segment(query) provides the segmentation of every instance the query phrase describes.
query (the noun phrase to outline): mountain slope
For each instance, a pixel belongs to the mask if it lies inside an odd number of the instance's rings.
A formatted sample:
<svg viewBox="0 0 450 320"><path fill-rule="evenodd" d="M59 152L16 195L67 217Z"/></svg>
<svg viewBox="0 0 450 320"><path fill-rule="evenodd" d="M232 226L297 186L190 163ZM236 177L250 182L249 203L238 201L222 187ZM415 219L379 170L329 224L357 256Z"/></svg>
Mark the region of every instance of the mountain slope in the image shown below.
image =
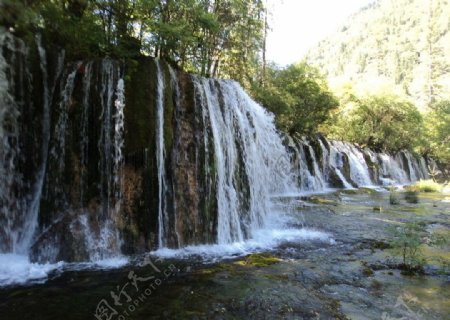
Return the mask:
<svg viewBox="0 0 450 320"><path fill-rule="evenodd" d="M308 62L319 67L327 76L332 84L351 82L356 86L372 89L382 86L394 88L410 97L422 110L432 101L450 98L450 39L450 0L379 0L369 5L350 17L344 26L337 32L321 42L314 48L309 51L306 57Z"/></svg>

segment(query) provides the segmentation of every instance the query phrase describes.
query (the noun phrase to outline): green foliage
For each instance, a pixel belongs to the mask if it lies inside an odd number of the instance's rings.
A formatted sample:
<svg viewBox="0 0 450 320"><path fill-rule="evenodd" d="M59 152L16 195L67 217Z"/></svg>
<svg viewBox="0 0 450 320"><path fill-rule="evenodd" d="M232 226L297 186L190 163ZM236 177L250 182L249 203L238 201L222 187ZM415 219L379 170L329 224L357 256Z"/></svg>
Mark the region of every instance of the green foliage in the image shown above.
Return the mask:
<svg viewBox="0 0 450 320"><path fill-rule="evenodd" d="M423 257L420 247L426 243L427 239L427 234L424 224L409 222L402 225L402 226L391 229L393 239L390 244L394 253L402 258L403 267L407 273L412 274L415 270L421 271L426 261Z"/></svg>
<svg viewBox="0 0 450 320"><path fill-rule="evenodd" d="M405 191L404 197L407 203L411 203L415 204L419 202L418 194L417 191L412 190L409 190Z"/></svg>
<svg viewBox="0 0 450 320"><path fill-rule="evenodd" d="M247 85L254 81L260 64L259 54L263 47L266 10L261 0L227 0L223 1L201 0L185 0L181 1L165 0L41 0L34 1L20 0L3 0L0 4L2 12L0 23L20 36L29 35L33 36L38 31L42 33L46 42L63 47L71 59L87 58L108 55L120 58L132 58L140 54L146 54L165 59L189 71L205 76L232 77Z"/></svg>
<svg viewBox="0 0 450 320"><path fill-rule="evenodd" d="M319 43L316 47L311 49L307 56L307 61L319 67L332 82L350 81L357 87L371 91L380 86L387 86L412 99L421 110L425 110L430 103L438 99L450 99L450 59L447 53L450 40L450 25L448 21L448 14L450 10L450 2L443 0L435 0L425 3L409 0L398 0L394 1L375 1L370 7L362 9L350 17L344 26Z"/></svg>
<svg viewBox="0 0 450 320"><path fill-rule="evenodd" d="M422 151L430 153L443 163L450 163L450 100L435 102L430 107L431 111L425 116L426 139L426 143Z"/></svg>
<svg viewBox="0 0 450 320"><path fill-rule="evenodd" d="M413 190L415 190L421 192L440 192L442 189L442 185L432 180L419 180L411 186Z"/></svg>
<svg viewBox="0 0 450 320"><path fill-rule="evenodd" d="M298 64L291 65L284 69L279 69L273 66L268 68L267 73L267 77L264 86L254 87L253 90L255 98L264 106L275 114L278 126L285 131L291 134L309 134L315 132L320 124L326 121L329 117L330 111L338 106L338 102L329 90L326 82L316 69L303 62Z"/></svg>
<svg viewBox="0 0 450 320"><path fill-rule="evenodd" d="M390 189L389 198L389 203L392 205L396 205L400 204L400 198L397 191L393 188L395 187L391 187Z"/></svg>
<svg viewBox="0 0 450 320"><path fill-rule="evenodd" d="M420 144L423 129L423 120L421 114L413 104L398 97L390 94L380 95L371 95L364 97L357 97L349 92L345 92L341 98L341 108L332 117L328 124L323 130L332 138L350 141L379 150L389 150L394 151L404 149L411 149Z"/></svg>

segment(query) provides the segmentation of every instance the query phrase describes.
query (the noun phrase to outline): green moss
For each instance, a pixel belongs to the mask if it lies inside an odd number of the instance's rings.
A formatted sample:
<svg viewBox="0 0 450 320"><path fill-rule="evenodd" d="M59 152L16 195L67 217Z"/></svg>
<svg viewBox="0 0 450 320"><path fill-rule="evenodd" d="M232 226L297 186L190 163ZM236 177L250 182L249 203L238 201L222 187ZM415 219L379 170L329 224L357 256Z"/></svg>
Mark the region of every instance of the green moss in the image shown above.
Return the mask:
<svg viewBox="0 0 450 320"><path fill-rule="evenodd" d="M229 263L220 263L210 267L198 270L197 273L204 275L212 275L221 272L226 272L234 274L236 271L236 267Z"/></svg>
<svg viewBox="0 0 450 320"><path fill-rule="evenodd" d="M362 274L367 277L373 276L374 274L374 272L370 266L368 265L366 261L361 261L362 269Z"/></svg>
<svg viewBox="0 0 450 320"><path fill-rule="evenodd" d="M367 277L373 276L374 275L374 271L369 267L368 266L364 266L362 272L363 275Z"/></svg>
<svg viewBox="0 0 450 320"><path fill-rule="evenodd" d="M242 260L235 262L235 264L244 266L255 267L266 267L273 264L277 263L281 261L280 259L268 253L254 253L256 254L251 254L247 256L244 260Z"/></svg>

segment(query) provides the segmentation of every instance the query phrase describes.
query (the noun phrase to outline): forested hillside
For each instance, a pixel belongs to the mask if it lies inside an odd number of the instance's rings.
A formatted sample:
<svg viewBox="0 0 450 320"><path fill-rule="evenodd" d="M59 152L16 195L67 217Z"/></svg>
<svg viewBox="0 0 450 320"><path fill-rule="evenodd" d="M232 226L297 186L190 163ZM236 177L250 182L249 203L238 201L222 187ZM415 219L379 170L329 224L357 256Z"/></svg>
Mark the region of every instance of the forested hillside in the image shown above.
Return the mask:
<svg viewBox="0 0 450 320"><path fill-rule="evenodd" d="M316 66L325 73L332 85L348 82L352 83L354 87L362 90L371 89L389 88L410 98L422 111L432 102L449 98L450 92L450 31L450 1L444 0L378 0L351 16L340 30L321 42L307 54L307 61Z"/></svg>

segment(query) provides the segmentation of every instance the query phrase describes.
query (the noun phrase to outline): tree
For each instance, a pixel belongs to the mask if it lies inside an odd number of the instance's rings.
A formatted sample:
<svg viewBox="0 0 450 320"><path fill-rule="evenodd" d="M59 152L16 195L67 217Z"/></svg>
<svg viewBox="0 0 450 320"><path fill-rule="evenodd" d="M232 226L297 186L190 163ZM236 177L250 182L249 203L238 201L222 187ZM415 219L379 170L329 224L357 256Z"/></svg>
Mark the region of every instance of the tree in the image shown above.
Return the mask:
<svg viewBox="0 0 450 320"><path fill-rule="evenodd" d="M283 130L291 134L309 134L315 132L320 124L327 120L331 111L338 106L338 102L329 90L326 82L316 69L303 62L291 65L284 69L279 69L273 66L267 68L267 77L264 88L258 87L253 88L255 98L264 106L275 114L278 126Z"/></svg>
<svg viewBox="0 0 450 320"><path fill-rule="evenodd" d="M445 100L434 103L430 107L431 111L425 116L425 123L426 133L425 137L426 145L423 151L430 153L443 163L450 163L450 100Z"/></svg>
<svg viewBox="0 0 450 320"><path fill-rule="evenodd" d="M0 22L15 32L32 35L38 32L42 33L47 43L51 43L66 49L69 59L85 59L106 55L119 58L133 58L141 54L155 56L169 61L190 72L209 77L221 77L237 79L246 87L255 80L260 63L260 53L263 47L263 39L265 24L265 8L262 0L105 0L2 0L0 4L0 9L7 15L0 17Z"/></svg>
<svg viewBox="0 0 450 320"><path fill-rule="evenodd" d="M327 134L332 138L340 139L358 143L362 145L370 147L376 150L389 150L394 151L404 149L411 149L420 144L423 131L423 120L421 115L415 105L397 96L390 94L386 94L370 95L365 97L359 98L352 94L347 92L344 96L342 105L338 113L332 117L332 122L328 122Z"/></svg>

